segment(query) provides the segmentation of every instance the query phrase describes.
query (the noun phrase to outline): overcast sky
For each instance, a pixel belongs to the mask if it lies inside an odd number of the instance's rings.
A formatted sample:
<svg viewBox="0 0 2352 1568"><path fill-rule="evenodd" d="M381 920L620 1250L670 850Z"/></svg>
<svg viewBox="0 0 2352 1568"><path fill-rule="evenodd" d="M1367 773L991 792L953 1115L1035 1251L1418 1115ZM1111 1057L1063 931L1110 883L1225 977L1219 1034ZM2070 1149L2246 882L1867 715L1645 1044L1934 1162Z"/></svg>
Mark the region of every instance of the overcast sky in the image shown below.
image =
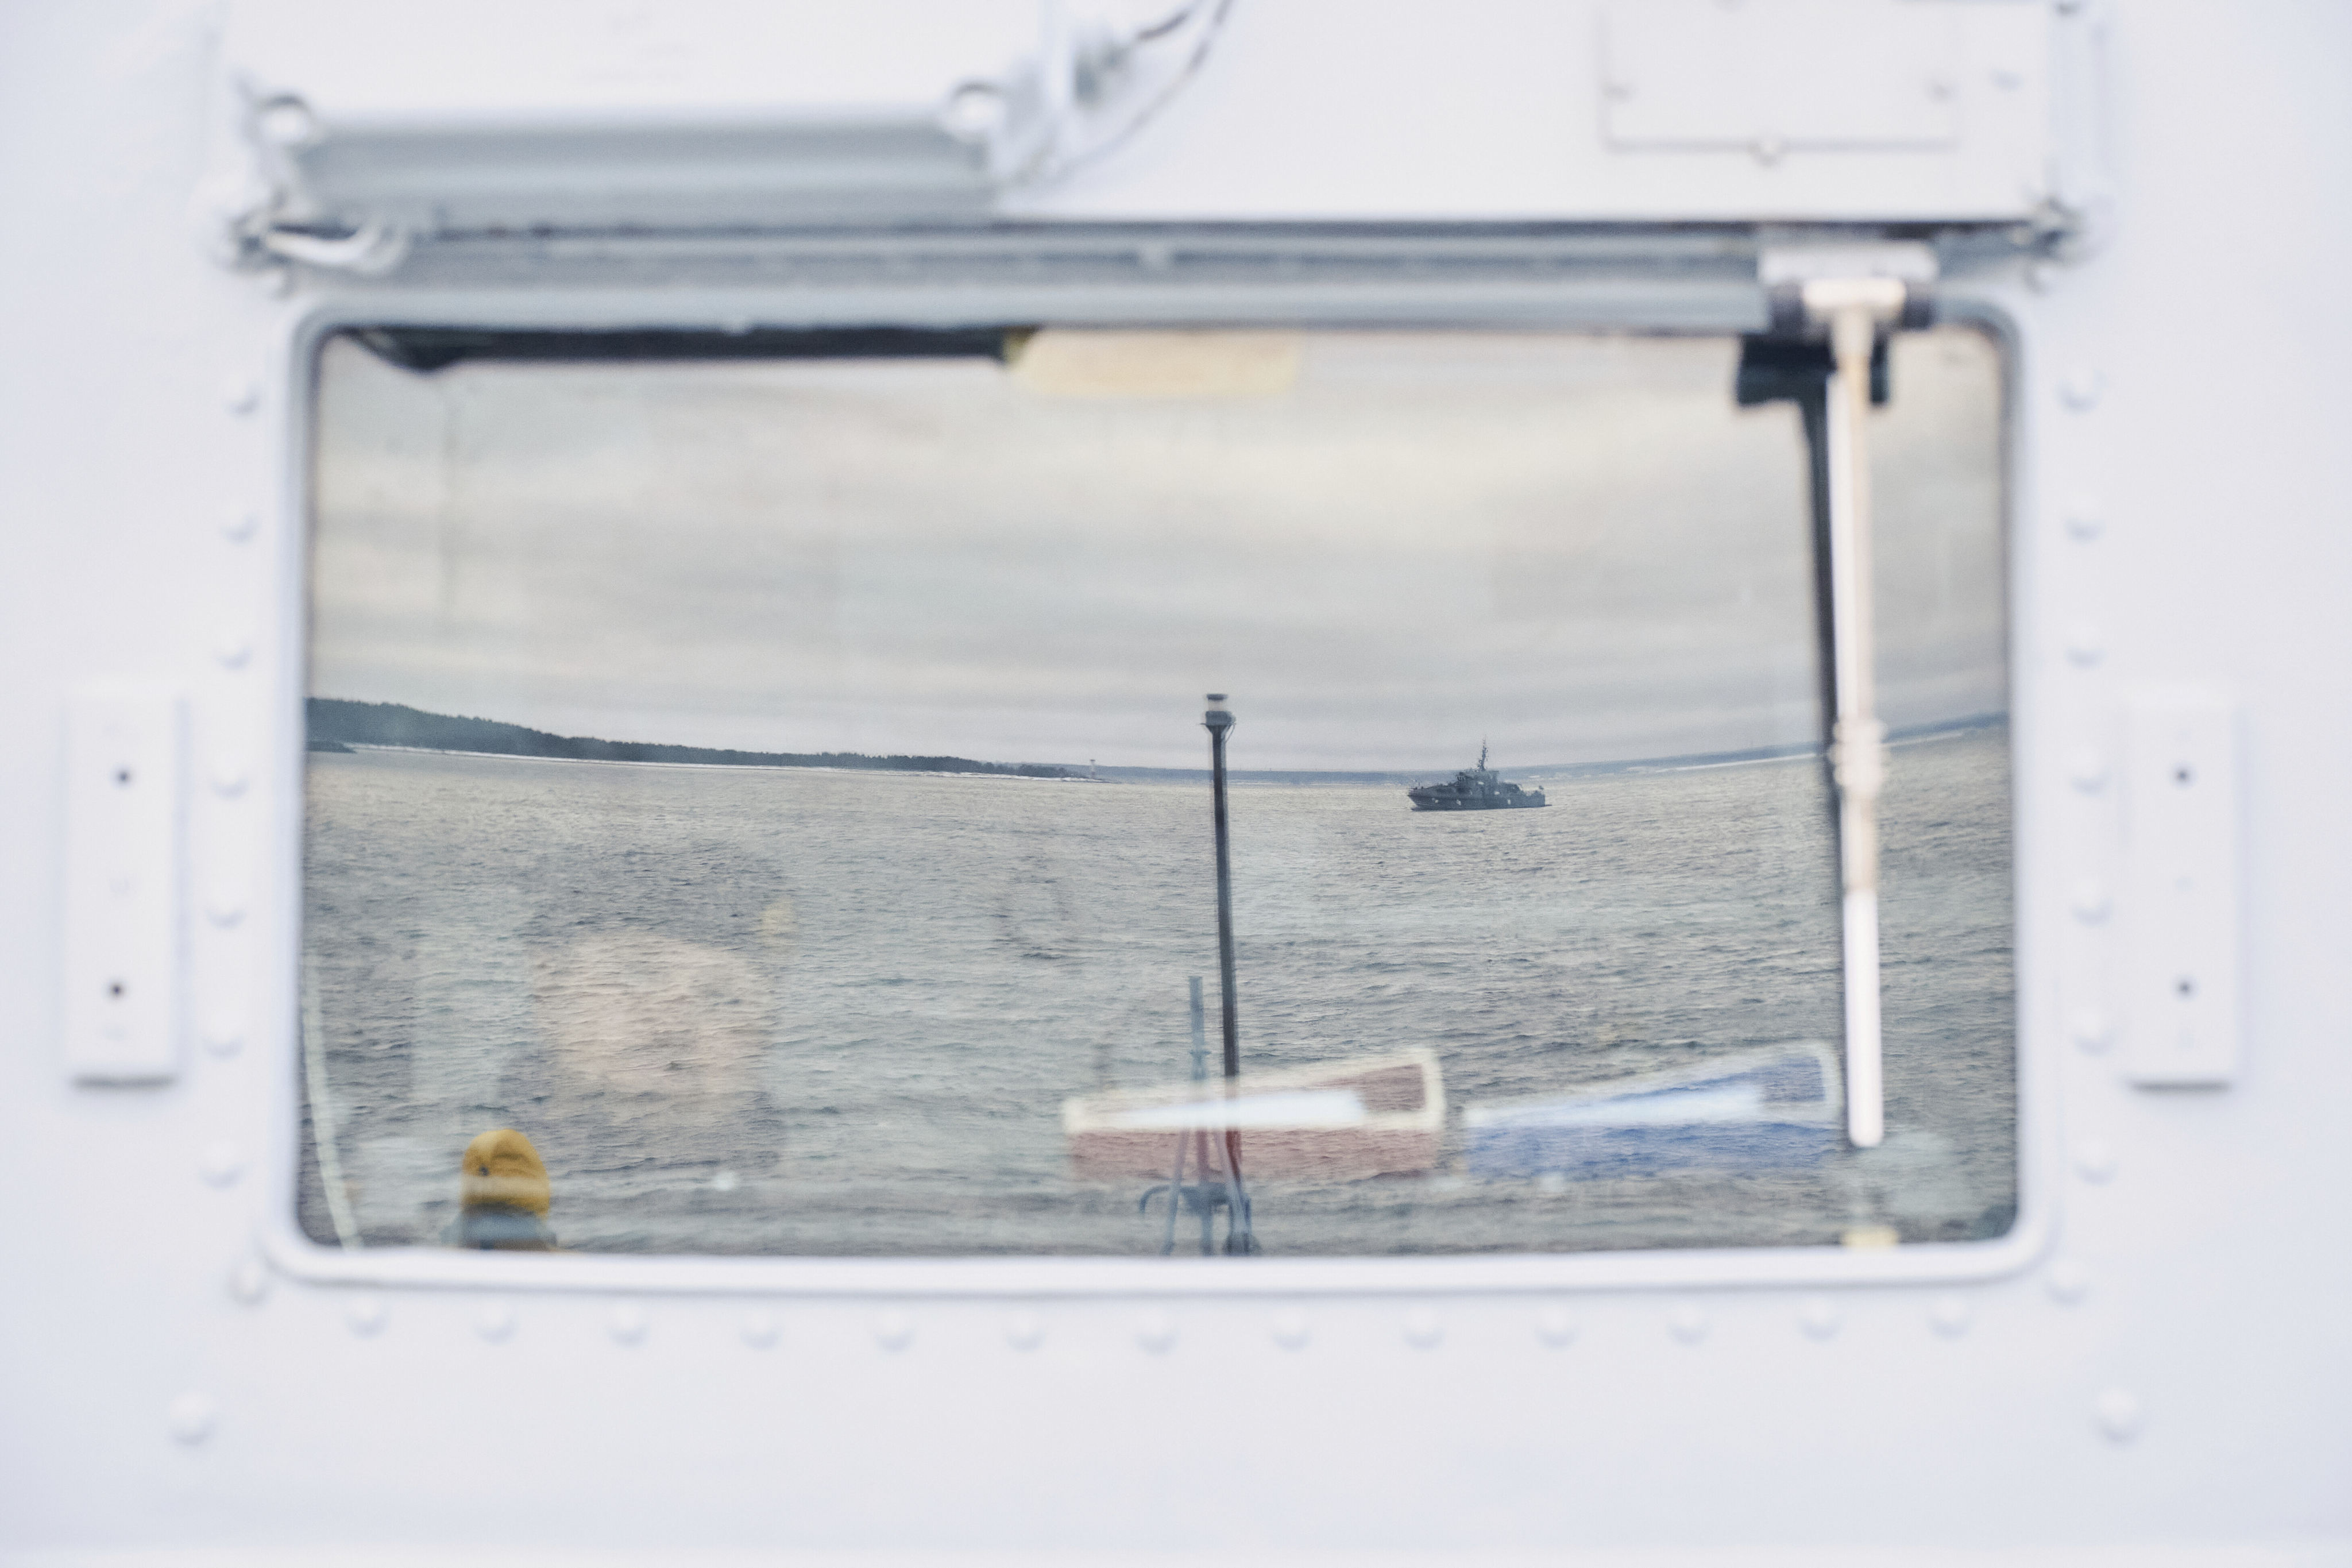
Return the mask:
<svg viewBox="0 0 2352 1568"><path fill-rule="evenodd" d="M1202 693L1232 692L1240 767L1426 770L1466 765L1485 737L1505 768L1805 741L1816 725L1803 445L1792 407L1734 408L1735 341L1454 334L1337 333L1194 341L1045 335L1015 372L989 360L455 367L429 376L400 370L342 341L326 350L318 450L312 690L609 738L782 750L946 752L992 760L1201 766ZM1972 716L2003 707L1996 360L1980 338L1950 331L1897 340L1895 405L1875 418L1882 708L1897 725Z"/></svg>

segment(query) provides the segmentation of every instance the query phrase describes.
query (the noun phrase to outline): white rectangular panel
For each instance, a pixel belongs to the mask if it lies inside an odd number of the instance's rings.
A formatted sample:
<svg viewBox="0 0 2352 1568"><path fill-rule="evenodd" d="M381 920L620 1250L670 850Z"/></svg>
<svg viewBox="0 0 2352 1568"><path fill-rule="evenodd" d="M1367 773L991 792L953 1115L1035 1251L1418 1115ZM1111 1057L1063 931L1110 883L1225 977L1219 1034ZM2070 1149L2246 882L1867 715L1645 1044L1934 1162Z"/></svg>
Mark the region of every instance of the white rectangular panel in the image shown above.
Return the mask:
<svg viewBox="0 0 2352 1568"><path fill-rule="evenodd" d="M2194 689L2145 694L2132 702L2127 714L2124 785L2127 832L2121 906L2126 1068L2133 1081L2147 1085L2220 1085L2231 1080L2239 1058L2239 816L2234 708L2222 694Z"/></svg>
<svg viewBox="0 0 2352 1568"><path fill-rule="evenodd" d="M1763 0L1731 6L1716 0L1642 0L1607 12L1603 89L1608 138L1618 146L1666 148L1844 149L1943 148L1958 140L1958 20L1946 6L1858 4L1851 0Z"/></svg>
<svg viewBox="0 0 2352 1568"><path fill-rule="evenodd" d="M177 1071L181 1026L182 702L170 689L109 683L78 689L68 708L64 932L67 1070L77 1082L121 1082L167 1080Z"/></svg>

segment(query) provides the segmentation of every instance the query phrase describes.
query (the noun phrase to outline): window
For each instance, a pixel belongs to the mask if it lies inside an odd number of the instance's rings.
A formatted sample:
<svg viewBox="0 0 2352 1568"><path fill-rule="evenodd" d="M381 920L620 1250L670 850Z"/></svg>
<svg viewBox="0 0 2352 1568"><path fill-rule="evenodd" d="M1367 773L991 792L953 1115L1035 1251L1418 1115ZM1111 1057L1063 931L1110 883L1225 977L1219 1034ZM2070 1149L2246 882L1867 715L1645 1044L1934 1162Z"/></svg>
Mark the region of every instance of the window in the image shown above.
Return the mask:
<svg viewBox="0 0 2352 1568"><path fill-rule="evenodd" d="M326 1244L811 1256L1508 1253L1988 1238L2014 1215L2016 1152L1999 352L1982 334L1950 326L1893 340L1890 401L1874 416L1881 708L1894 732L1884 824L1887 1142L1849 1149L1839 1113L1839 877L1824 765L1807 443L1793 405L1737 405L1738 339L1497 331L501 333L387 328L331 337L318 375L306 880L304 1228ZM1227 742L1238 1079L1225 1079L1207 693L1237 718Z"/></svg>

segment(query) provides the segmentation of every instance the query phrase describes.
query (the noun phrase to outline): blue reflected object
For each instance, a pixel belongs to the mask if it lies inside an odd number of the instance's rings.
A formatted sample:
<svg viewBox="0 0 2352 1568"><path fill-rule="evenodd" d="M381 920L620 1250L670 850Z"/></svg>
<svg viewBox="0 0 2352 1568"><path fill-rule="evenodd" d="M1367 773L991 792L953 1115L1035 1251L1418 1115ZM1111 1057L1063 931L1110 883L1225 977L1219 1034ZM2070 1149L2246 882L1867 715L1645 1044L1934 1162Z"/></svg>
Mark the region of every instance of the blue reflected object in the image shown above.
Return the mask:
<svg viewBox="0 0 2352 1568"><path fill-rule="evenodd" d="M1500 1178L1555 1173L1587 1179L1698 1171L1792 1168L1816 1164L1842 1147L1843 1100L1834 1055L1825 1043L1804 1041L1745 1052L1696 1067L1622 1079L1599 1088L1529 1100L1466 1108L1464 1118L1467 1167L1474 1177Z"/></svg>

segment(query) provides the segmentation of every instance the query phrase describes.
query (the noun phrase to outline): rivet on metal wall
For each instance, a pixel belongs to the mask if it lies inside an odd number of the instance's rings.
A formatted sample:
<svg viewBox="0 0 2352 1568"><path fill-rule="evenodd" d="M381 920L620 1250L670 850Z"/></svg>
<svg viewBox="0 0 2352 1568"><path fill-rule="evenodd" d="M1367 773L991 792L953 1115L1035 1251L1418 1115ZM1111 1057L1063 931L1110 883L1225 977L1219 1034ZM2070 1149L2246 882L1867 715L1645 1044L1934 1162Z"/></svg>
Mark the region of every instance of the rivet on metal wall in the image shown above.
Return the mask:
<svg viewBox="0 0 2352 1568"><path fill-rule="evenodd" d="M1008 1345L1016 1350L1026 1351L1036 1349L1042 1342L1045 1333L1045 1325L1041 1315L1034 1310L1022 1310L1012 1314L1005 1323L1005 1336Z"/></svg>
<svg viewBox="0 0 2352 1568"><path fill-rule="evenodd" d="M2144 1423L2144 1413L2139 1400L2128 1391L2118 1387L2111 1387L2100 1393L2095 1400L2094 1410L2097 1426L2105 1436L2117 1443L2128 1442L2137 1436Z"/></svg>
<svg viewBox="0 0 2352 1568"><path fill-rule="evenodd" d="M285 96L266 103L255 116L255 129L264 141L279 147L293 148L307 146L319 139L321 131L316 117L307 103L299 98Z"/></svg>
<svg viewBox="0 0 2352 1568"><path fill-rule="evenodd" d="M1443 1324L1437 1313L1426 1308L1417 1308L1407 1311L1403 1321L1403 1335L1408 1343L1418 1349L1433 1349L1441 1342L1444 1333Z"/></svg>
<svg viewBox="0 0 2352 1568"><path fill-rule="evenodd" d="M2105 521L2103 507L2093 498L2078 497L2067 506L2064 514L2064 525L2067 532L2074 539L2086 542L2099 538L2105 531Z"/></svg>
<svg viewBox="0 0 2352 1568"><path fill-rule="evenodd" d="M502 1342L511 1336L517 1326L517 1317L512 1306L501 1300L484 1303L475 1314L474 1326L482 1339L494 1343Z"/></svg>
<svg viewBox="0 0 2352 1568"><path fill-rule="evenodd" d="M634 1303L624 1302L615 1306L609 1315L607 1325L609 1334L615 1343L625 1346L633 1346L642 1342L646 1336L648 1325L646 1314L642 1308Z"/></svg>
<svg viewBox="0 0 2352 1568"><path fill-rule="evenodd" d="M227 1275L227 1289L232 1299L242 1305L257 1306L268 1296L271 1282L270 1273L258 1259L247 1256L234 1265Z"/></svg>
<svg viewBox="0 0 2352 1568"><path fill-rule="evenodd" d="M215 889L205 903L205 916L214 925L225 929L234 927L243 920L246 911L244 892L239 889L224 888Z"/></svg>
<svg viewBox="0 0 2352 1568"><path fill-rule="evenodd" d="M745 1313L740 1322L739 1331L742 1341L750 1349L763 1350L772 1347L780 1336L778 1320L772 1311L763 1309L755 1309Z"/></svg>
<svg viewBox="0 0 2352 1568"><path fill-rule="evenodd" d="M387 1311L383 1302L378 1298L363 1296L350 1301L344 1315L346 1323L352 1332L363 1338L374 1336L383 1329L387 1321Z"/></svg>
<svg viewBox="0 0 2352 1568"><path fill-rule="evenodd" d="M1808 1298L1799 1310L1799 1321L1802 1332L1818 1341L1825 1341L1834 1336L1841 1326L1841 1316L1835 1302L1826 1295Z"/></svg>
<svg viewBox="0 0 2352 1568"><path fill-rule="evenodd" d="M221 388L221 397L224 407L230 413L241 416L253 414L258 407L263 395L259 381L250 376L234 374L224 378Z"/></svg>
<svg viewBox="0 0 2352 1568"><path fill-rule="evenodd" d="M1172 1346L1177 1337L1176 1326L1171 1317L1164 1311L1151 1310L1141 1314L1136 1321L1134 1334L1136 1343L1145 1351L1156 1353L1165 1352Z"/></svg>
<svg viewBox="0 0 2352 1568"><path fill-rule="evenodd" d="M2086 1054L2096 1055L2105 1052L2113 1042L2114 1030L2112 1023L2106 1014L2095 1008L2083 1008L2074 1014L2069 1024L2069 1034L2075 1046Z"/></svg>
<svg viewBox="0 0 2352 1568"><path fill-rule="evenodd" d="M1536 1331L1541 1342L1557 1349L1573 1343L1578 1332L1578 1325L1567 1309L1552 1305L1538 1311L1536 1321Z"/></svg>
<svg viewBox="0 0 2352 1568"><path fill-rule="evenodd" d="M2078 624L2068 632L2065 646L2065 654L2070 662L2079 668L2088 668L2096 666L2104 657L2105 649L2103 639L2096 628L2085 624Z"/></svg>
<svg viewBox="0 0 2352 1568"><path fill-rule="evenodd" d="M244 1171L244 1159L236 1143L226 1141L217 1141L205 1146L199 1155L198 1172L206 1183L216 1187L226 1187L235 1183Z"/></svg>
<svg viewBox="0 0 2352 1568"><path fill-rule="evenodd" d="M890 1309L878 1315L874 1325L874 1332L877 1342L883 1350L895 1352L905 1349L910 1342L915 1331L914 1321L907 1311Z"/></svg>
<svg viewBox="0 0 2352 1568"><path fill-rule="evenodd" d="M2087 1293L2090 1287L2090 1277L2087 1269L2080 1263L2071 1259L2061 1259L2052 1264L2045 1278L2045 1287L2053 1300L2070 1305L2080 1301Z"/></svg>
<svg viewBox="0 0 2352 1568"><path fill-rule="evenodd" d="M2076 1147L2074 1163L2077 1173L2085 1180L2096 1184L2103 1184L2113 1178L2118 1169L2118 1159L2114 1148L2103 1140L2084 1140Z"/></svg>
<svg viewBox="0 0 2352 1568"><path fill-rule="evenodd" d="M2095 879L2085 879L2076 884L2070 900L2070 908L2078 920L2087 924L2096 924L2105 920L2111 911L2111 900L2105 887Z"/></svg>
<svg viewBox="0 0 2352 1568"><path fill-rule="evenodd" d="M202 1394L192 1391L182 1394L172 1402L166 1412L167 1427L172 1437L182 1444L192 1445L202 1443L212 1435L217 1421L217 1413L214 1403Z"/></svg>
<svg viewBox="0 0 2352 1568"><path fill-rule="evenodd" d="M1309 1342L1311 1335L1311 1324L1306 1313L1297 1310L1288 1310L1277 1313L1272 1321L1271 1331L1275 1342L1283 1349L1294 1351L1303 1349Z"/></svg>
<svg viewBox="0 0 2352 1568"><path fill-rule="evenodd" d="M221 1016L212 1019L202 1030L202 1041L207 1052L216 1058L225 1059L236 1056L242 1049L245 1040L245 1032L242 1023L235 1017Z"/></svg>
<svg viewBox="0 0 2352 1568"><path fill-rule="evenodd" d="M1695 1302L1680 1302L1669 1309L1666 1321L1670 1331L1675 1339L1685 1344L1696 1344L1706 1336L1710 1326L1707 1312Z"/></svg>
<svg viewBox="0 0 2352 1568"><path fill-rule="evenodd" d="M236 798L243 794L249 782L248 771L241 758L225 754L215 758L209 774L210 784L215 794L225 798Z"/></svg>
<svg viewBox="0 0 2352 1568"><path fill-rule="evenodd" d="M213 651L217 661L226 668L236 669L243 668L250 659L253 650L253 643L250 635L239 628L226 628L216 636Z"/></svg>
<svg viewBox="0 0 2352 1568"><path fill-rule="evenodd" d="M220 531L224 538L232 542L241 543L252 539L258 530L259 519L258 513L251 509L232 509L220 521Z"/></svg>
<svg viewBox="0 0 2352 1568"><path fill-rule="evenodd" d="M1966 1332L1972 1320L1971 1309L1964 1299L1955 1296L1944 1296L1937 1299L1929 1308L1929 1321L1936 1331L1947 1338L1957 1337Z"/></svg>
<svg viewBox="0 0 2352 1568"><path fill-rule="evenodd" d="M2060 384L2060 395L2067 405L2078 411L2088 410L2097 404L2105 390L2104 375L2095 366L2077 365L2065 373Z"/></svg>
<svg viewBox="0 0 2352 1568"><path fill-rule="evenodd" d="M2109 777L2109 767L2105 755L2096 748L2085 747L2075 752L2068 766L2068 778L2074 787L2087 794L2097 794L2105 788Z"/></svg>

